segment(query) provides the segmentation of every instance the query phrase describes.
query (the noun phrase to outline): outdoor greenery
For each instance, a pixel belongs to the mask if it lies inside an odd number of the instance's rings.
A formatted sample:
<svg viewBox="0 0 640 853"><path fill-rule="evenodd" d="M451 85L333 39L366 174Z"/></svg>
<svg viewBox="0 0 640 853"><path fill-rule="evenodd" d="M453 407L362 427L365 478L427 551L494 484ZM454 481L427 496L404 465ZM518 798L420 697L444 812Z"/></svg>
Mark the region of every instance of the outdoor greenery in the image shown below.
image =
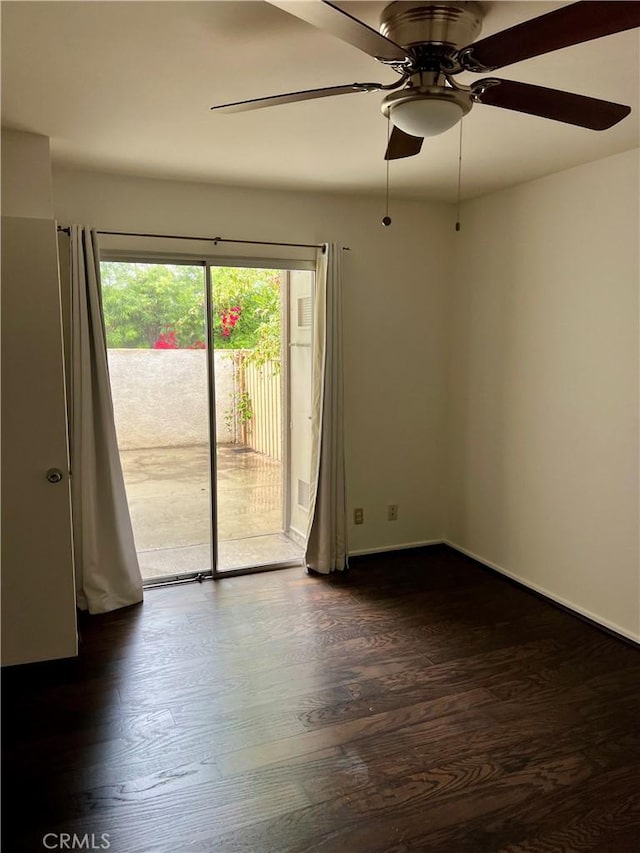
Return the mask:
<svg viewBox="0 0 640 853"><path fill-rule="evenodd" d="M147 264L116 262L102 262L101 267L102 295L108 348L203 348L205 344L204 311L204 273L201 267L164 264ZM253 351L249 358L260 366L268 360L280 361L280 273L276 270L221 267L212 269L213 323L214 343L217 349L247 349Z"/></svg>

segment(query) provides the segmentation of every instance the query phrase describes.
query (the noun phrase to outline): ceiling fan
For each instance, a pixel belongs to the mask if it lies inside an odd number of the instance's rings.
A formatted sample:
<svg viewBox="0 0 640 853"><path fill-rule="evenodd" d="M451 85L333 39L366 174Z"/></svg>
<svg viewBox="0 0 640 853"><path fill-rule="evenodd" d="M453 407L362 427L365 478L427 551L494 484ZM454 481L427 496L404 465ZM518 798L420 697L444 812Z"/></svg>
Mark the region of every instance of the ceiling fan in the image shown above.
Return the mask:
<svg viewBox="0 0 640 853"><path fill-rule="evenodd" d="M628 106L553 89L487 76L465 86L454 79L461 72L486 73L519 61L640 26L640 3L633 0L581 0L477 41L487 3L472 0L396 0L382 10L379 32L357 19L334 3L323 0L268 0L272 4L354 46L398 73L401 78L393 84L359 83L308 90L214 106L213 110L236 112L306 100L359 92L388 91L380 108L394 126L384 158L390 160L419 154L424 137L436 135L456 125L475 103L509 109L595 130L609 129L631 113Z"/></svg>

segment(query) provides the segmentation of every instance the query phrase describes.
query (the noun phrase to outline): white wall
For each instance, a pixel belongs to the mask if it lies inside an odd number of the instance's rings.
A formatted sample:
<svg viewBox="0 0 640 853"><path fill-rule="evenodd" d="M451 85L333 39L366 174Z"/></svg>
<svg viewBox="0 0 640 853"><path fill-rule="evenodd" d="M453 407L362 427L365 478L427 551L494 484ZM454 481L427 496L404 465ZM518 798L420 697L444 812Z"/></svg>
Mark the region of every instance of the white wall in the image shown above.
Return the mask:
<svg viewBox="0 0 640 853"><path fill-rule="evenodd" d="M441 539L444 521L441 485L443 481L446 341L443 323L455 216L448 205L392 202L393 225L386 230L379 223L384 210L383 200L345 196L249 190L182 182L130 178L67 170L54 171L55 210L58 221L88 224L105 229L233 237L245 239L314 243L334 240L352 249L344 254L344 302L347 478L349 518L355 506L365 507L365 524L349 530L349 551L383 549ZM386 505L399 504L399 520L387 522Z"/></svg>
<svg viewBox="0 0 640 853"><path fill-rule="evenodd" d="M3 129L1 136L2 182L2 215L16 217L49 219L53 217L52 182L49 149L49 138L45 136Z"/></svg>
<svg viewBox="0 0 640 853"><path fill-rule="evenodd" d="M639 394L638 309L639 274L638 152L634 150L464 204L452 296L450 388L450 494L445 537L457 546L622 633L640 638L640 597L638 433Z"/></svg>

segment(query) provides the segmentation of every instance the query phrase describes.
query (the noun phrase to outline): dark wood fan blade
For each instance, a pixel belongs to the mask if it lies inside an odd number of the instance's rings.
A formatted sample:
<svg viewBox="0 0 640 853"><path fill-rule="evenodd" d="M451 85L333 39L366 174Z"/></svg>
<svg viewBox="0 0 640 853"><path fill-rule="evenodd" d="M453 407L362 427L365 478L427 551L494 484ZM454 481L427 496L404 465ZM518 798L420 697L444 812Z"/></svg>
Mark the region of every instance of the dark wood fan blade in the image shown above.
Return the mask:
<svg viewBox="0 0 640 853"><path fill-rule="evenodd" d="M273 5L337 37L373 57L388 61L404 61L407 57L407 53L402 47L348 13L339 8L336 4L322 0L267 0Z"/></svg>
<svg viewBox="0 0 640 853"><path fill-rule="evenodd" d="M274 106L296 102L352 93L378 91L382 85L377 83L352 83L354 84L307 90L303 90L280 95L263 97L259 98L213 106L210 110L217 110L229 113L248 111L270 106Z"/></svg>
<svg viewBox="0 0 640 853"><path fill-rule="evenodd" d="M396 127L393 127L385 155L385 160L391 160L404 158L416 155L420 152L423 142L423 138L410 135Z"/></svg>
<svg viewBox="0 0 640 853"><path fill-rule="evenodd" d="M546 53L630 29L640 27L640 3L633 0L607 0L603 2L584 0L556 10L480 40L460 51L460 63L469 70L484 71L499 68Z"/></svg>
<svg viewBox="0 0 640 853"><path fill-rule="evenodd" d="M632 109L628 106L553 89L494 78L474 82L472 88L477 95L480 103L517 111L534 115L595 130L603 130L611 127L627 116ZM495 85L487 85L483 92L483 86L496 80Z"/></svg>

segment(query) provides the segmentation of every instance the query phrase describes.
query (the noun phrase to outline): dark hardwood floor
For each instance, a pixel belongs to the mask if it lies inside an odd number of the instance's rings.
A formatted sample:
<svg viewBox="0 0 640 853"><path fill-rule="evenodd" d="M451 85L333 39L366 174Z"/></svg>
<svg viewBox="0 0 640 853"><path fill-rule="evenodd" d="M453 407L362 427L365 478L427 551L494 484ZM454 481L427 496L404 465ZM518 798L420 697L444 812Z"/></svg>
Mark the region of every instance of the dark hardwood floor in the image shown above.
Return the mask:
<svg viewBox="0 0 640 853"><path fill-rule="evenodd" d="M143 606L81 620L82 644L79 659L5 670L3 680L5 852L50 850L62 832L113 853L168 853L326 851L340 853L422 851L453 853L597 851L635 853L640 850L640 650L561 610L451 550L439 547L357 559L346 576L316 579L296 569L148 591Z"/></svg>

